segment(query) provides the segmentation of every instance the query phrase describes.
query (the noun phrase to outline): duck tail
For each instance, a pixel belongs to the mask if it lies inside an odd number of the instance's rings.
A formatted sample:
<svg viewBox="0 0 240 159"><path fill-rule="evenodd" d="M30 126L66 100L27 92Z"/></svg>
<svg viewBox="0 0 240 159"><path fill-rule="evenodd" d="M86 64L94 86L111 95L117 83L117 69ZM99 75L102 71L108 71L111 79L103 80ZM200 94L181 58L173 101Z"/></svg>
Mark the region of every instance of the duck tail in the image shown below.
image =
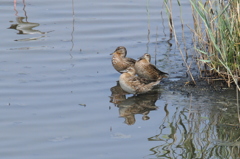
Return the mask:
<svg viewBox="0 0 240 159"><path fill-rule="evenodd" d="M160 83L161 79L158 79L157 81L150 83L152 86L158 85Z"/></svg>

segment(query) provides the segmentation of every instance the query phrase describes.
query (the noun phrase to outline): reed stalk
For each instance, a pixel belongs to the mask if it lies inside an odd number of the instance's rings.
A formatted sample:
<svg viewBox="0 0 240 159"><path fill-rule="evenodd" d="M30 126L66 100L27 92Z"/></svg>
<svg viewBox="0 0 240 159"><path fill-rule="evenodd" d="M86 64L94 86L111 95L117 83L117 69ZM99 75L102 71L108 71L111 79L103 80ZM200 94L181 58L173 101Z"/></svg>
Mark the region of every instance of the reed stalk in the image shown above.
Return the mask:
<svg viewBox="0 0 240 159"><path fill-rule="evenodd" d="M181 4L179 0L177 0L177 2L180 8L180 17L182 29L182 38L184 45L184 51L182 48L179 41L178 42L177 34L175 30L175 26L174 24L172 15L173 11L172 4L172 0L164 0L164 4L167 11L166 11L168 16L170 32L170 34L173 34L175 41L177 47L182 57L183 62L187 69L187 71L186 71L190 77L193 83L196 84L195 80L192 73L190 69L191 67L191 62L189 65L187 62L188 55L187 52L185 39L184 30L184 24L182 16ZM184 57L184 52L186 53Z"/></svg>
<svg viewBox="0 0 240 159"><path fill-rule="evenodd" d="M238 90L240 90L238 83L240 74L240 22L240 4L238 0L230 0L226 1L222 0L207 0L203 2L202 0L190 0L192 8L192 12L194 24L194 30L193 28L194 36L194 43L195 49L198 53L198 59L211 73L209 76L217 75L216 78L220 78L226 81L230 87L231 82L236 84ZM204 70L204 67L200 68Z"/></svg>

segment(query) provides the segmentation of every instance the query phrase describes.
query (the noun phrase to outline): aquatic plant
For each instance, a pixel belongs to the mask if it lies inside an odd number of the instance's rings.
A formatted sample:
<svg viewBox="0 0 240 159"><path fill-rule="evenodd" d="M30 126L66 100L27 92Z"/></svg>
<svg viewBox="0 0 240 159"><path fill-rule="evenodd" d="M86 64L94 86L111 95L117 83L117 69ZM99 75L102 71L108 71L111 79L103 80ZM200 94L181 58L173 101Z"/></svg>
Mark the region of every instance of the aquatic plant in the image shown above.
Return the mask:
<svg viewBox="0 0 240 159"><path fill-rule="evenodd" d="M171 118L173 120L168 120L169 111L166 111L166 119L163 120L163 123L160 127L160 133L148 140L163 141L159 146L155 146L152 150L159 157L165 156L175 158L179 157L174 153L178 151L182 152L180 158L239 158L239 144L240 146L239 129L240 118L239 109L239 100L238 95L240 89L238 83L240 79L240 8L240 4L239 0L189 0L192 8L193 26L186 25L182 20L182 16L180 12L180 18L183 31L185 26L188 26L193 34L193 44L196 51L196 57L200 72L200 76L203 78L215 80L225 80L229 86L233 83L236 85L236 103L231 104L224 98L216 102L216 106L214 105L208 107L213 110L205 111L206 107L204 108L196 103L192 104L191 102L192 94L190 94L190 101L189 108L183 109L175 113ZM169 22L169 27L175 37L177 37L174 25L173 11L171 6L173 1L169 0L164 0L165 8L166 8ZM181 0L178 0L178 5L181 12ZM189 70L190 65L186 64L188 73L193 73ZM225 104L226 106L223 105L224 110L218 105ZM180 131L183 135L179 138ZM184 34L181 39L185 39ZM181 54L185 50L180 50ZM207 102L202 104L206 106ZM237 104L237 112L235 107ZM169 128L169 132L165 130ZM178 44L177 40L174 41ZM185 56L187 59L187 54Z"/></svg>
<svg viewBox="0 0 240 159"><path fill-rule="evenodd" d="M197 58L198 64L202 78L207 78L217 80L225 80L229 86L234 82L239 90L240 90L238 83L240 79L240 23L240 2L237 0L231 0L227 1L223 0L190 0L192 10L193 24L193 28L190 28L193 34L193 41L194 47L197 53ZM177 45L179 43L176 36L172 14L173 13L171 0L164 0L165 7L167 12L169 23L170 32L174 34ZM180 9L180 19L182 24L183 34L184 34L184 26L186 26L183 21L182 15L181 2L182 1L178 0L177 3ZM188 73L191 77L190 67L184 60ZM183 55L182 51L179 52ZM182 39L184 40L184 35ZM192 76L193 82L194 80Z"/></svg>
<svg viewBox="0 0 240 159"><path fill-rule="evenodd" d="M231 83L235 83L237 90L236 94L237 102L237 109L238 119L240 123L239 107L238 98L238 92L240 89L238 82L240 81L240 16L240 5L239 0L227 0L229 1L221 0L208 0L203 3L201 0L190 0L192 8L193 21L194 21L193 37L194 47L197 53L199 54L198 59L200 66L199 68L205 72L205 77L210 78L225 80L230 88ZM209 72L206 74L206 70Z"/></svg>
<svg viewBox="0 0 240 159"><path fill-rule="evenodd" d="M197 0L190 0L192 8L192 12L194 24L193 35L195 49L199 54L198 59L210 72L209 76L218 75L215 77L225 80L229 85L234 82L240 91L238 84L240 73L240 23L240 3L236 0L231 0L227 1L221 0L209 0L205 1ZM202 69L205 67L199 67Z"/></svg>

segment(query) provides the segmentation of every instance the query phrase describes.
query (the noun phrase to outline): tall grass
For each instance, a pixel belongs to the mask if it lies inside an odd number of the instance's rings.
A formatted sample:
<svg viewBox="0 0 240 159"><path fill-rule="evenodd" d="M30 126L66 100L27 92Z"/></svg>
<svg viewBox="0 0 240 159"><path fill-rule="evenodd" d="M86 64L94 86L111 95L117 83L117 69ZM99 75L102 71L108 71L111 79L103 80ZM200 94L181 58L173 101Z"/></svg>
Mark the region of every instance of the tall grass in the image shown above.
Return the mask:
<svg viewBox="0 0 240 159"><path fill-rule="evenodd" d="M198 56L197 55L200 70L205 72L204 74L204 78L214 78L218 80L225 80L229 86L234 82L239 90L240 90L238 83L240 80L240 4L239 0L190 0L191 5L192 9L192 13L194 28L191 29L193 33L193 39L194 47L196 51ZM172 0L163 0L166 8L169 21L170 31L174 34L177 45L178 43L175 31L173 18L172 17ZM177 0L177 2L181 10L181 0ZM189 65L186 65L189 73L191 76L191 72L189 72ZM186 25L183 22L181 17L182 26ZM203 77L203 74L200 75Z"/></svg>
<svg viewBox="0 0 240 159"><path fill-rule="evenodd" d="M240 0L189 0L191 4L192 10L193 24L195 25L190 29L193 33L193 41L194 47L197 53L197 59L201 77L204 78L216 80L225 80L229 87L233 82L236 86L237 106L237 111L239 123L240 123L239 104L239 96L238 96L240 89L239 83L240 83ZM170 30L174 35L177 46L178 46L179 42L177 41L173 18L172 17L173 12L172 7L172 0L164 0L165 8L166 8L169 21ZM190 68L191 65L187 64L184 59L185 66L186 65L188 74L192 75ZM181 0L176 0L181 10ZM178 47L182 56L183 57L182 50ZM185 25L181 19L182 27ZM193 76L191 76L193 81L195 82ZM182 19L181 12L179 17Z"/></svg>
<svg viewBox="0 0 240 159"><path fill-rule="evenodd" d="M203 64L209 69L211 73L207 75L213 76L217 74L217 78L220 78L226 81L229 85L234 82L239 90L240 90L238 83L240 74L240 4L239 0L230 0L226 1L222 0L209 0L205 1L199 0L190 0L192 8L192 12L194 24L194 30L193 28L194 38L194 42L195 50L199 53L198 60ZM200 68L203 69L203 67Z"/></svg>

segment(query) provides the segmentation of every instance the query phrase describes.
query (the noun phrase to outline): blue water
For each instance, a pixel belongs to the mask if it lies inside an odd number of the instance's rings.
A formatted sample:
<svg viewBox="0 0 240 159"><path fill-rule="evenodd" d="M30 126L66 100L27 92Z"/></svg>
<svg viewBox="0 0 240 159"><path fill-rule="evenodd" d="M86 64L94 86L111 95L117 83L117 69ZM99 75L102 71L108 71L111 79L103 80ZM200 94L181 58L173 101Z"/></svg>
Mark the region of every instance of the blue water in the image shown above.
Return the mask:
<svg viewBox="0 0 240 159"><path fill-rule="evenodd" d="M184 93L173 91L163 82L152 95L132 99L131 95L121 96L120 101L127 102L121 105L112 101L112 93L110 89L116 85L119 75L112 67L110 54L119 46L124 45L128 51L128 56L136 59L148 51L153 57L152 61L161 70L170 74L169 80L175 81L185 77L186 68L182 64L182 59L169 32L166 13L162 1L155 0L151 1L131 1L127 0L117 1L106 0L102 1L52 1L8 1L4 0L0 6L1 13L0 24L1 39L0 50L0 126L1 130L0 137L0 158L9 159L48 159L84 158L88 159L97 158L101 159L146 158L181 158L185 149L178 146L183 144L181 139L186 129L191 133L191 128L179 128L180 118L185 126L192 127L188 122L197 120L191 118L191 111L196 114L203 113L198 119L199 123L199 129L203 130L212 118L208 110L213 110L211 100L202 95L191 98ZM192 18L185 17L191 9L188 1L183 1L184 15L187 22ZM175 23L178 33L181 33L181 24L179 20ZM192 47L190 42L192 34L188 33L189 40L187 45ZM175 19L179 19L178 11L176 11ZM174 142L171 146L167 146L170 141ZM195 105L190 104L195 100ZM204 103L206 99L208 104ZM173 4L177 8L177 4Z"/></svg>

